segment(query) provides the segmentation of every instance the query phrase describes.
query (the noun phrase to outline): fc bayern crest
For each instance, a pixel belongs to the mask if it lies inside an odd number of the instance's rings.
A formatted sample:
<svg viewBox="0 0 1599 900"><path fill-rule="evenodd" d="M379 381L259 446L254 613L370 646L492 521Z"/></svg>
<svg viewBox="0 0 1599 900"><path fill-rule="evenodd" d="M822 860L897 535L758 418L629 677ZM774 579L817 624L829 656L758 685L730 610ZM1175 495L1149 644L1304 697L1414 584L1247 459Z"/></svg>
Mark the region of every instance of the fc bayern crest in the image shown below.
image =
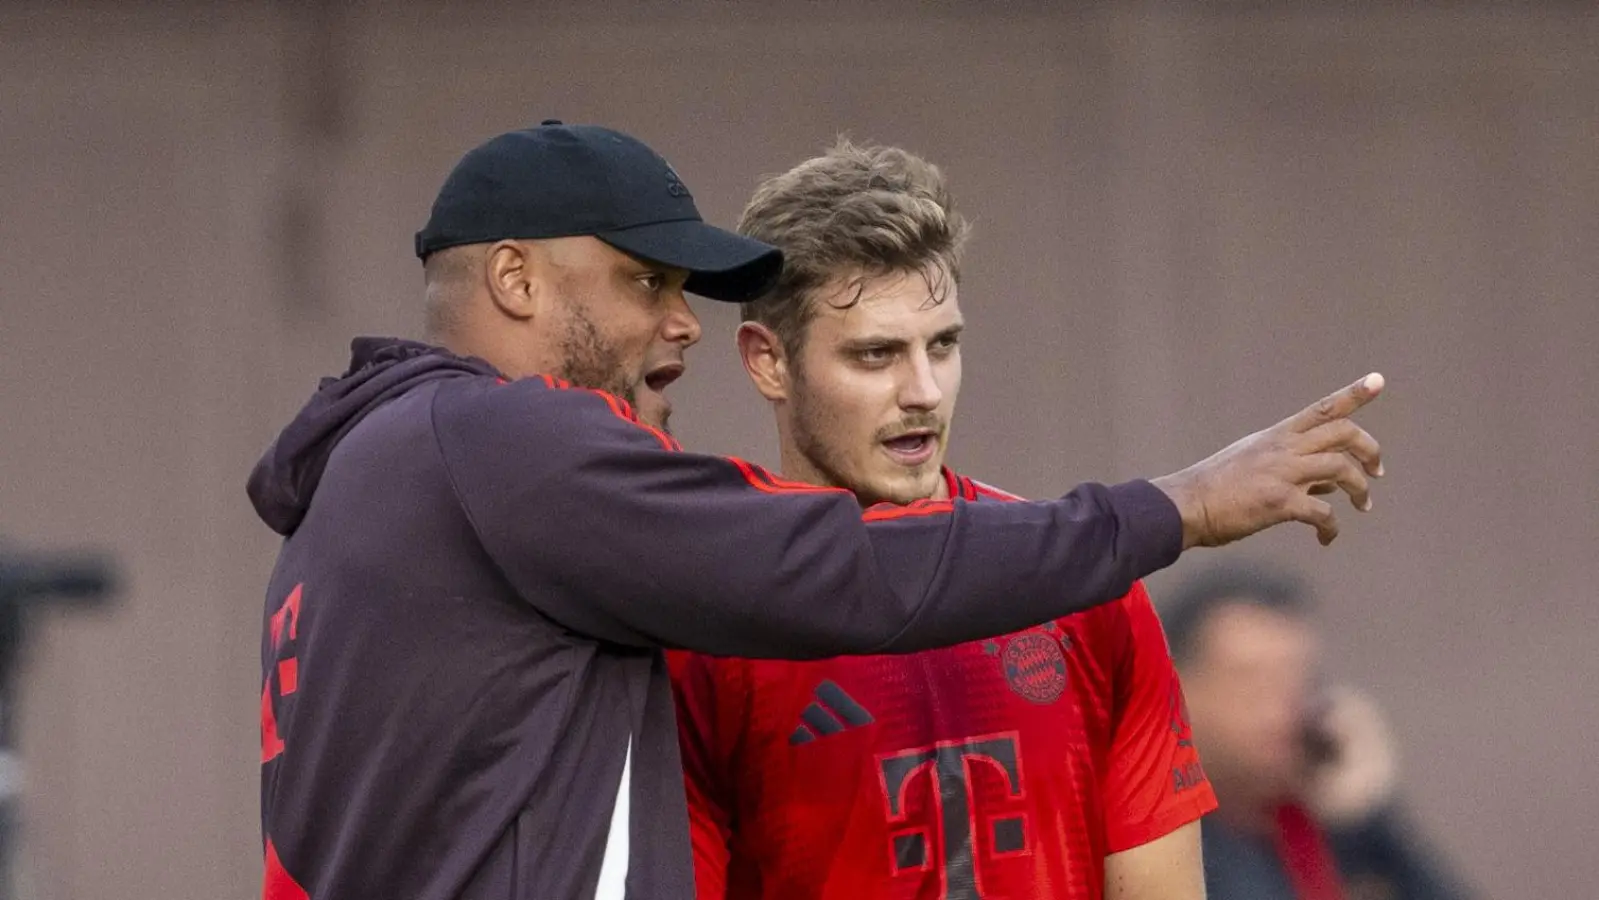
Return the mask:
<svg viewBox="0 0 1599 900"><path fill-rule="evenodd" d="M1021 697L1038 704L1052 703L1062 695L1066 685L1066 660L1059 640L1051 634L1033 632L1016 636L1009 640L1002 656L1003 671L1010 686Z"/></svg>

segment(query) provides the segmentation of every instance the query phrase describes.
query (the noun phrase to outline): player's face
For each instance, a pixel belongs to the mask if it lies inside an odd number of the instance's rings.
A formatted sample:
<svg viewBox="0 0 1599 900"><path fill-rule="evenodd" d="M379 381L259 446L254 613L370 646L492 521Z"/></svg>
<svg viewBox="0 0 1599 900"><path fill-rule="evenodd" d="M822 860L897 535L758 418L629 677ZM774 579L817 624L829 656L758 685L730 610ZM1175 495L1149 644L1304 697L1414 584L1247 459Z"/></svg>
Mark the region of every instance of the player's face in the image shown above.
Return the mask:
<svg viewBox="0 0 1599 900"><path fill-rule="evenodd" d="M1270 610L1242 604L1221 608L1204 627L1196 666L1184 682L1197 746L1209 769L1229 772L1233 781L1245 780L1267 797L1294 790L1304 772L1305 756L1301 730L1313 696L1318 646L1314 631L1302 620Z"/></svg>
<svg viewBox="0 0 1599 900"><path fill-rule="evenodd" d="M886 501L901 503L941 495L945 488L941 470L961 381L960 333L963 326L955 282L944 271L935 269L865 278L840 278L824 286L811 298L818 311L808 328L804 344L790 371L786 436L791 446L785 456L785 467L796 454L811 471L794 474L853 490L865 504Z"/></svg>
<svg viewBox="0 0 1599 900"><path fill-rule="evenodd" d="M563 369L555 373L575 384L608 391L635 404L641 420L664 430L672 408L664 389L684 372L684 352L701 338L700 324L684 298L683 287L688 273L635 258L592 238L576 238L553 242L559 274L549 326L558 334Z"/></svg>

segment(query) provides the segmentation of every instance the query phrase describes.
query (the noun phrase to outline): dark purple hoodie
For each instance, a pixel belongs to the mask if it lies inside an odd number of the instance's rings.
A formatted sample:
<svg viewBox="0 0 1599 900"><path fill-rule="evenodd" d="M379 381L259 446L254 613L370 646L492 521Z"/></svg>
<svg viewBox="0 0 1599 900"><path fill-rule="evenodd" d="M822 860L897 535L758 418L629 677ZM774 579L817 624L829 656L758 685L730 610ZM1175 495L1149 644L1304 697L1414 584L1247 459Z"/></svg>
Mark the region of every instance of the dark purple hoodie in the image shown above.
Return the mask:
<svg viewBox="0 0 1599 900"><path fill-rule="evenodd" d="M263 633L262 805L267 897L563 900L598 896L648 900L694 896L671 688L660 649L787 659L921 650L1015 631L1116 598L1179 556L1182 530L1173 504L1148 482L1081 486L1058 501L1007 504L927 503L864 512L848 492L789 485L747 462L680 451L669 438L639 424L621 400L540 377L506 383L490 365L414 341L357 338L349 371L323 385L264 455L249 479L249 495L263 521L286 538L268 590Z"/></svg>

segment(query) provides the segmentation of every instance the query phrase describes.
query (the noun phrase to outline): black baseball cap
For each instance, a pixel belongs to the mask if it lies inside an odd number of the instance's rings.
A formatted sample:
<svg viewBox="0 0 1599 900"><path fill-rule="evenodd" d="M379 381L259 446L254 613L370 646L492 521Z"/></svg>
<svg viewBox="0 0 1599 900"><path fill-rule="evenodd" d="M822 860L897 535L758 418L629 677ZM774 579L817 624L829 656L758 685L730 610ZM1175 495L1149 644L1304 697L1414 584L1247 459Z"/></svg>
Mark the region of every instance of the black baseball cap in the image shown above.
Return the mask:
<svg viewBox="0 0 1599 900"><path fill-rule="evenodd" d="M685 289L714 300L742 302L758 297L775 281L783 262L780 249L704 223L686 186L665 159L639 140L608 128L547 120L538 126L499 135L468 152L448 175L434 203L426 226L415 237L415 253L420 259L448 247L501 240L591 236L634 256L691 272Z"/></svg>

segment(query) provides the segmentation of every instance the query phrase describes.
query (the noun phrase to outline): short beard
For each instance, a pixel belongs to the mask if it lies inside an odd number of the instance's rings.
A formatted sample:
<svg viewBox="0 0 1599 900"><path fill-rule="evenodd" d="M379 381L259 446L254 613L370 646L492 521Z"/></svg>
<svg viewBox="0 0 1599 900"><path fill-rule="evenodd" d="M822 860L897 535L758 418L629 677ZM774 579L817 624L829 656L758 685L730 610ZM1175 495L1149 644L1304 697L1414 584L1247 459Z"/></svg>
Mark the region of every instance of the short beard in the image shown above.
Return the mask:
<svg viewBox="0 0 1599 900"><path fill-rule="evenodd" d="M606 339L584 309L580 301L563 300L568 312L566 328L560 342L563 365L555 374L576 386L600 390L621 398L631 405L636 404L634 384L622 369L620 355L612 343Z"/></svg>
<svg viewBox="0 0 1599 900"><path fill-rule="evenodd" d="M791 369L793 388L791 395L793 414L790 420L791 439L796 449L827 485L844 488L856 493L863 506L886 502L904 505L925 498L921 495L902 497L874 494L868 484L854 484L845 474L846 460L830 446L824 436L832 430L833 423L828 416L819 414L810 404L810 393L806 388L803 370L794 365ZM873 436L874 441L885 439L900 428L927 428L935 431L942 441L948 430L941 418L931 413L905 415L895 426L886 426Z"/></svg>
<svg viewBox="0 0 1599 900"><path fill-rule="evenodd" d="M791 393L793 412L790 422L791 438L800 455L821 475L827 485L854 490L855 486L844 476L843 460L839 459L822 436L830 430L828 421L815 422L816 417L809 402L809 395L804 385L803 373L796 367L792 372L794 389ZM878 498L859 495L864 504L875 502Z"/></svg>

